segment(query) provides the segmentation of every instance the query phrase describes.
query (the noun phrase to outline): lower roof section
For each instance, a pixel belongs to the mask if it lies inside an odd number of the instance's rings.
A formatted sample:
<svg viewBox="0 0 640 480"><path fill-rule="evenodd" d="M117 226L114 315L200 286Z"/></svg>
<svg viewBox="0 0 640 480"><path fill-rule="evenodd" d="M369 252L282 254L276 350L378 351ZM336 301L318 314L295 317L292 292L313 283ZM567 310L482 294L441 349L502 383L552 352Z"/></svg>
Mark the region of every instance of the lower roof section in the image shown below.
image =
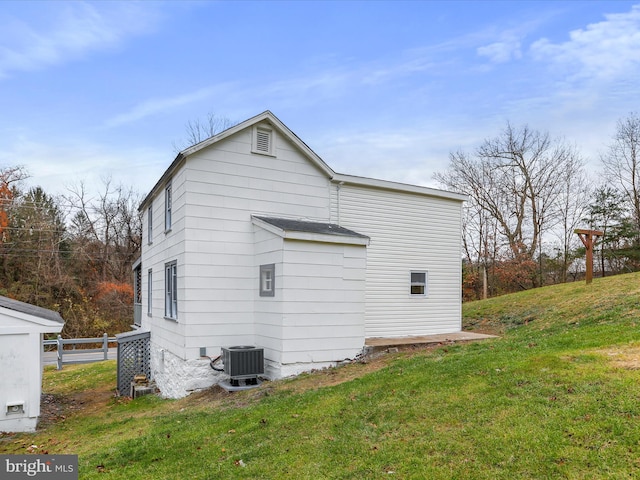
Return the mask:
<svg viewBox="0 0 640 480"><path fill-rule="evenodd" d="M335 224L329 223L306 221L274 217L254 216L252 218L253 223L285 239L348 244L365 246L369 244L369 237L358 233Z"/></svg>

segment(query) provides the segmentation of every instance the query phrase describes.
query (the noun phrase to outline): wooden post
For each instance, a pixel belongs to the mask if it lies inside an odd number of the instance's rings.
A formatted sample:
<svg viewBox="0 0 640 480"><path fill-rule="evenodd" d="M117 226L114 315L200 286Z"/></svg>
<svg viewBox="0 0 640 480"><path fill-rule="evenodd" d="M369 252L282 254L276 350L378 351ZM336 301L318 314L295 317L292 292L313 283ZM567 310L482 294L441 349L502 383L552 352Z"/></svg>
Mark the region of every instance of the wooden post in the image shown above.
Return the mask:
<svg viewBox="0 0 640 480"><path fill-rule="evenodd" d="M596 237L605 235L602 231L594 230L576 229L574 232L579 236L586 249L586 284L590 284L592 282L593 274L593 247L596 240Z"/></svg>

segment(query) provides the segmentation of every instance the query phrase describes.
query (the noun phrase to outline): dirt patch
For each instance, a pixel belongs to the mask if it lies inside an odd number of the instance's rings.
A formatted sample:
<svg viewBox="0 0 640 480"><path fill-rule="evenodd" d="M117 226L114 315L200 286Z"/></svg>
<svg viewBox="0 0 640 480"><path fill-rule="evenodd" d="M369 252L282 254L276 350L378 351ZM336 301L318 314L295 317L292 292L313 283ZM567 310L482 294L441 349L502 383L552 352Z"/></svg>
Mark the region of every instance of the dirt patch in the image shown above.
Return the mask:
<svg viewBox="0 0 640 480"><path fill-rule="evenodd" d="M85 415L90 415L101 411L115 397L115 391L107 386L87 391L66 395L43 393L41 397L41 412L38 424L38 430L46 429L50 425L64 421L68 417L79 412Z"/></svg>
<svg viewBox="0 0 640 480"><path fill-rule="evenodd" d="M601 351L599 352L607 356L614 367L629 370L640 370L640 346L631 346L629 347L618 347Z"/></svg>
<svg viewBox="0 0 640 480"><path fill-rule="evenodd" d="M376 350L373 354L357 360L346 362L337 366L301 374L295 377L273 381L266 381L258 388L241 392L231 393L216 385L208 389L193 393L187 397L177 401L174 407L178 410L185 408L201 408L212 409L229 407L240 408L253 404L263 397L278 391L287 391L298 393L336 385L350 381L386 367L392 361L400 356L406 357L419 354L443 346L440 344L412 344Z"/></svg>

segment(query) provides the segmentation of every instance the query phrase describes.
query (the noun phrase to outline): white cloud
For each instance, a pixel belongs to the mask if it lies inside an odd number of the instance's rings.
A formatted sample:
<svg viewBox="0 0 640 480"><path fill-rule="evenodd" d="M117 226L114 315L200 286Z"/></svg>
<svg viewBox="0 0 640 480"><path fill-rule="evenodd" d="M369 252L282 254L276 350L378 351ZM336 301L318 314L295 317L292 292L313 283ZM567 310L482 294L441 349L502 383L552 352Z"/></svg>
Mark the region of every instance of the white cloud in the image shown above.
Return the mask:
<svg viewBox="0 0 640 480"><path fill-rule="evenodd" d="M620 77L631 71L636 71L640 65L640 5L634 5L628 13L607 14L604 21L587 25L584 29L575 30L570 32L568 41L561 43L554 43L545 38L538 40L531 45L531 51L535 59L543 61L548 61L573 71L572 79L592 78L613 79Z"/></svg>
<svg viewBox="0 0 640 480"><path fill-rule="evenodd" d="M0 78L8 76L12 72L38 70L80 58L92 51L117 46L127 38L134 35L148 32L157 21L157 17L153 11L132 3L120 3L90 4L79 2L71 2L62 4L42 4L37 6L45 8L45 21L39 24L36 18L30 19L31 24L13 17L2 17L0 27Z"/></svg>
<svg viewBox="0 0 640 480"><path fill-rule="evenodd" d="M225 89L223 85L221 86L203 88L191 93L182 94L170 97L151 99L138 104L129 111L115 116L109 119L105 122L105 126L110 127L115 127L134 122L149 116L161 113L183 106L204 100Z"/></svg>
<svg viewBox="0 0 640 480"><path fill-rule="evenodd" d="M91 193L99 191L102 185L102 178L111 176L114 184L121 183L143 193L149 191L168 165L158 161L159 158L171 158L166 151L147 148L124 149L105 145L83 142L73 142L63 143L51 141L43 142L23 136L17 138L0 153L0 165L12 166L17 164L16 159L20 159L19 163L31 176L26 181L26 186L40 186L49 194L54 195L66 193L66 187L83 181Z"/></svg>
<svg viewBox="0 0 640 480"><path fill-rule="evenodd" d="M519 59L522 57L521 44L516 38L498 42L478 48L477 51L478 55L486 57L493 63L505 63L514 59Z"/></svg>

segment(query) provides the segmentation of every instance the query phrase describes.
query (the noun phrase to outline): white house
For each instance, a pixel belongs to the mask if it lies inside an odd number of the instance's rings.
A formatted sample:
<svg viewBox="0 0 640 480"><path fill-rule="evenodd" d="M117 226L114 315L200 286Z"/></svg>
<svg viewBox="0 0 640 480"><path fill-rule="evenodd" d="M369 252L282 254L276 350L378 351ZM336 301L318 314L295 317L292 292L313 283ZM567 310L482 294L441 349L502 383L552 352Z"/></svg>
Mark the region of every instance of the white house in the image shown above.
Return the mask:
<svg viewBox="0 0 640 480"><path fill-rule="evenodd" d="M11 432L26 432L35 430L40 412L40 401L42 385L42 373L43 333L60 333L65 322L56 312L0 296L0 368L2 372L0 376L0 431Z"/></svg>
<svg viewBox="0 0 640 480"><path fill-rule="evenodd" d="M218 381L202 354L215 358L223 346L254 345L264 348L267 377L277 378L332 364L359 355L367 338L415 336L456 332L461 330L461 210L465 196L424 187L336 173L271 112L266 111L179 153L140 206L144 222L141 260L136 266L139 309L135 323L151 332L152 375L164 396L178 397Z"/></svg>

